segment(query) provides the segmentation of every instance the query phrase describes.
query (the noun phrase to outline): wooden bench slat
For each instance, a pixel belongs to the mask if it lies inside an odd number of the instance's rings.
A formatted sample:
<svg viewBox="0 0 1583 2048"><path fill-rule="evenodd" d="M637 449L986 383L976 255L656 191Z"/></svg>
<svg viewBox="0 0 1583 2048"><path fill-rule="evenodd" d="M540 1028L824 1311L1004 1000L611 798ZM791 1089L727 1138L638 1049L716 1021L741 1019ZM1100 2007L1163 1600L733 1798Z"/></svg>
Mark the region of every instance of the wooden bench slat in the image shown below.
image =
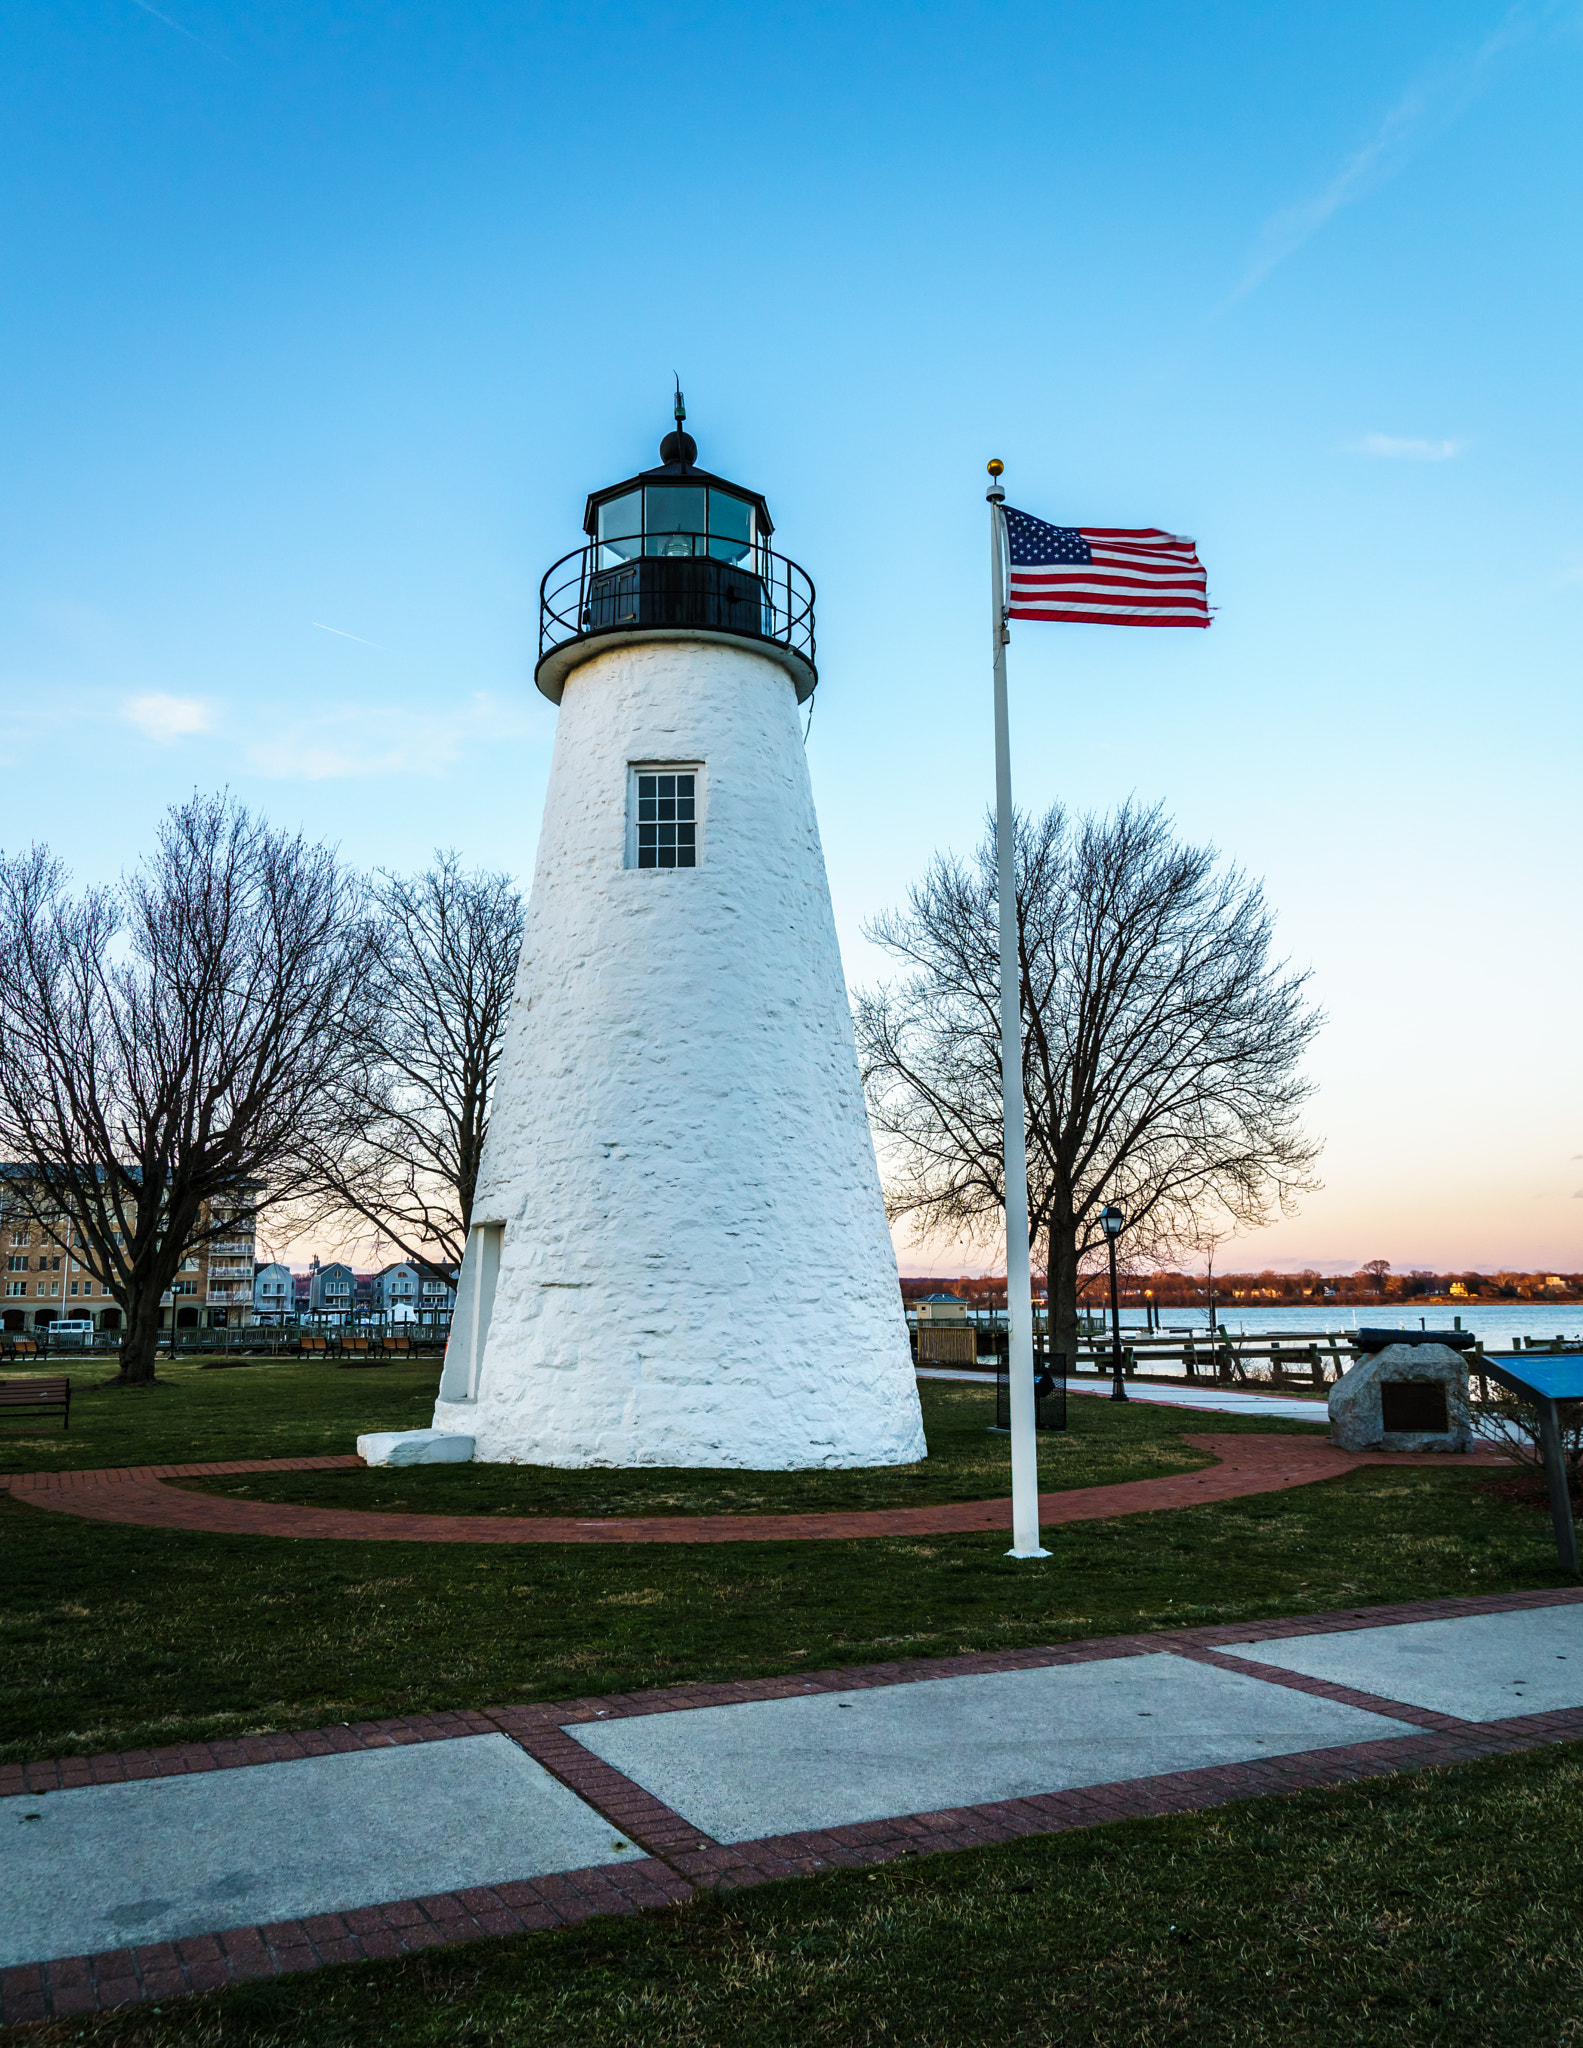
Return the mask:
<svg viewBox="0 0 1583 2048"><path fill-rule="evenodd" d="M0 1379L0 1408L41 1412L61 1411L64 1427L69 1429L70 1381L66 1375L30 1379Z"/></svg>

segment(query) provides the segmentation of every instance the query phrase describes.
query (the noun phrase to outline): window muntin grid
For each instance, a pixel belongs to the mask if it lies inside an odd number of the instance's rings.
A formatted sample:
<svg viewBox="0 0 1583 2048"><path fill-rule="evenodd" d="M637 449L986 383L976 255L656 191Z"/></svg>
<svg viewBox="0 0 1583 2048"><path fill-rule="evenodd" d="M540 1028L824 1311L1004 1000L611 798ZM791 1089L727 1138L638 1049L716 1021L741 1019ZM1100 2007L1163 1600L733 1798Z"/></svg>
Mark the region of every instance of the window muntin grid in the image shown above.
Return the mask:
<svg viewBox="0 0 1583 2048"><path fill-rule="evenodd" d="M632 774L633 830L631 844L631 864L641 869L696 868L698 848L698 768L638 767Z"/></svg>

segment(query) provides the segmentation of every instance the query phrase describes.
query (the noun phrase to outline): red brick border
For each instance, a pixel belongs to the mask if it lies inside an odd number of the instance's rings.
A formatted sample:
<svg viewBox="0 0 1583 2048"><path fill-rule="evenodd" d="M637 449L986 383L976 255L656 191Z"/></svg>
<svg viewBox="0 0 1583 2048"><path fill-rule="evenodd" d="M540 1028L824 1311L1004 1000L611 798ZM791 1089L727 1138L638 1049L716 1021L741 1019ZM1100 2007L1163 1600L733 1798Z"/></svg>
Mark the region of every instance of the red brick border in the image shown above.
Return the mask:
<svg viewBox="0 0 1583 2048"><path fill-rule="evenodd" d="M627 1864L610 1865L282 1922L10 1968L0 1972L0 2026L134 2004L337 1963L390 1958L431 1946L570 1925L598 1914L629 1914L689 1897L695 1888L662 1863L647 1858Z"/></svg>
<svg viewBox="0 0 1583 2048"><path fill-rule="evenodd" d="M252 1534L304 1539L498 1544L697 1543L845 1539L1010 1530L1011 1501L1002 1499L948 1503L922 1507L792 1514L735 1514L689 1517L636 1516L605 1518L460 1516L309 1507L287 1503L246 1501L170 1487L165 1481L243 1474L356 1467L357 1458L335 1457L0 1476L0 1487L32 1505L94 1520L223 1534ZM1218 1461L1208 1468L1152 1479L1065 1490L1040 1496L1040 1520L1047 1526L1219 1502L1319 1482L1378 1464L1441 1465L1444 1454L1349 1453L1313 1436L1198 1433L1183 1439ZM1491 1455L1477 1454L1456 1464L1505 1462Z"/></svg>
<svg viewBox="0 0 1583 2048"><path fill-rule="evenodd" d="M206 1772L302 1758L435 1741L499 1732L497 1722L481 1712L465 1709L293 1732L285 1731L120 1753L114 1752L0 1766L0 1798L86 1786Z"/></svg>
<svg viewBox="0 0 1583 2048"><path fill-rule="evenodd" d="M648 1854L640 1860L286 1922L10 1968L0 1973L0 2026L173 1996L337 1962L386 1958L434 1945L570 1925L599 1913L624 1914L683 1901L703 1889L736 1889L779 1878L1021 1839L1120 1819L1182 1813L1247 1798L1323 1787L1583 1738L1583 1708L1472 1724L1236 1657L1234 1644L1583 1602L1583 1587L1416 1602L1308 1616L1101 1638L1040 1649L992 1652L391 1720L344 1727L8 1767L0 1776L0 1797L392 1745L504 1732ZM1421 1734L735 1844L721 1844L584 1747L566 1729L596 1720L1149 1654L1170 1652L1415 1724Z"/></svg>

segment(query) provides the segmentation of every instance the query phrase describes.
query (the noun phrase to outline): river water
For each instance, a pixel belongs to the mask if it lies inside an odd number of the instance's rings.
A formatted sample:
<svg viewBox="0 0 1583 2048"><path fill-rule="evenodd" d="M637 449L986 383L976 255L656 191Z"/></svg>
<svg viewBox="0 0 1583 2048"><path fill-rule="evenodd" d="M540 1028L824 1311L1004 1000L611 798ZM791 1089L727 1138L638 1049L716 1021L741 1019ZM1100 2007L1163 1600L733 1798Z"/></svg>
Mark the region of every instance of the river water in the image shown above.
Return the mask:
<svg viewBox="0 0 1583 2048"><path fill-rule="evenodd" d="M1570 1341L1583 1341L1583 1305L1469 1302L1347 1307L1331 1304L1288 1306L1217 1303L1217 1319L1230 1337L1322 1333L1349 1335L1358 1328L1450 1330L1458 1326L1481 1340L1489 1350L1510 1350L1518 1337L1547 1342L1560 1335ZM1196 1337L1208 1336L1207 1314L1161 1309L1160 1335L1189 1331ZM1143 1316L1122 1310L1122 1332L1143 1331Z"/></svg>
<svg viewBox="0 0 1583 2048"><path fill-rule="evenodd" d="M1332 1334L1344 1339L1360 1328L1451 1330L1459 1326L1493 1352L1511 1352L1520 1337L1544 1344L1558 1337L1583 1344L1583 1305L1469 1302L1448 1304L1366 1306L1217 1304L1217 1320L1232 1340L1278 1337L1285 1341ZM1210 1336L1206 1312L1162 1309L1157 1335L1163 1339L1190 1337L1205 1345ZM1122 1339L1144 1334L1145 1322L1142 1311L1122 1309ZM1186 1371L1180 1362L1160 1360L1143 1367L1158 1377L1183 1377ZM1090 1317L1087 1327L1097 1336L1109 1337L1109 1320ZM1262 1373L1268 1367L1260 1360L1249 1368Z"/></svg>

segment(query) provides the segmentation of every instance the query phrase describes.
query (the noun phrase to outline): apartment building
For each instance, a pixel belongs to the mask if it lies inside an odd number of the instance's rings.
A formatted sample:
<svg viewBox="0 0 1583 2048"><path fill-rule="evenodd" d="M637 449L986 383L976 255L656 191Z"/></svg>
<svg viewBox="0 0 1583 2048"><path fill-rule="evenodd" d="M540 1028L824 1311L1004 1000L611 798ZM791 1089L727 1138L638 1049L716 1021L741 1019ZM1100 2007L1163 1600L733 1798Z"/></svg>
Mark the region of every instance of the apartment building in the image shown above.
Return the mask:
<svg viewBox="0 0 1583 2048"><path fill-rule="evenodd" d="M109 1330L121 1327L121 1311L103 1287L83 1267L76 1256L64 1218L42 1226L9 1209L0 1225L0 1238L5 1260L4 1293L0 1300L0 1326L11 1333L41 1327L65 1316L90 1317Z"/></svg>
<svg viewBox="0 0 1583 2048"><path fill-rule="evenodd" d="M350 1320L355 1306L357 1277L350 1266L340 1262L322 1264L316 1256L311 1262L309 1274L308 1307L310 1313L340 1320Z"/></svg>
<svg viewBox="0 0 1583 2048"><path fill-rule="evenodd" d="M81 1233L72 1231L63 1216L36 1223L9 1205L0 1211L0 1252L5 1260L4 1292L0 1299L0 1327L12 1332L44 1327L59 1319L86 1319L107 1333L123 1328L123 1309L107 1284L89 1269ZM161 1297L161 1325L168 1328L226 1327L251 1320L254 1227L251 1217L229 1209L215 1211L213 1220L230 1225L218 1237L186 1255L169 1291ZM200 1229L207 1229L212 1218L207 1207L200 1213Z"/></svg>
<svg viewBox="0 0 1583 2048"><path fill-rule="evenodd" d="M412 1321L416 1317L420 1295L421 1277L417 1268L407 1263L399 1263L385 1267L374 1275L371 1296L371 1306L374 1312L396 1322Z"/></svg>
<svg viewBox="0 0 1583 2048"><path fill-rule="evenodd" d="M256 1247L254 1218L245 1210L231 1205L215 1210L211 1220L219 1227L216 1236L204 1245L199 1256L207 1327L234 1327L251 1321Z"/></svg>
<svg viewBox="0 0 1583 2048"><path fill-rule="evenodd" d="M253 1288L253 1310L255 1318L281 1321L295 1310L294 1277L287 1266L278 1261L255 1265Z"/></svg>

